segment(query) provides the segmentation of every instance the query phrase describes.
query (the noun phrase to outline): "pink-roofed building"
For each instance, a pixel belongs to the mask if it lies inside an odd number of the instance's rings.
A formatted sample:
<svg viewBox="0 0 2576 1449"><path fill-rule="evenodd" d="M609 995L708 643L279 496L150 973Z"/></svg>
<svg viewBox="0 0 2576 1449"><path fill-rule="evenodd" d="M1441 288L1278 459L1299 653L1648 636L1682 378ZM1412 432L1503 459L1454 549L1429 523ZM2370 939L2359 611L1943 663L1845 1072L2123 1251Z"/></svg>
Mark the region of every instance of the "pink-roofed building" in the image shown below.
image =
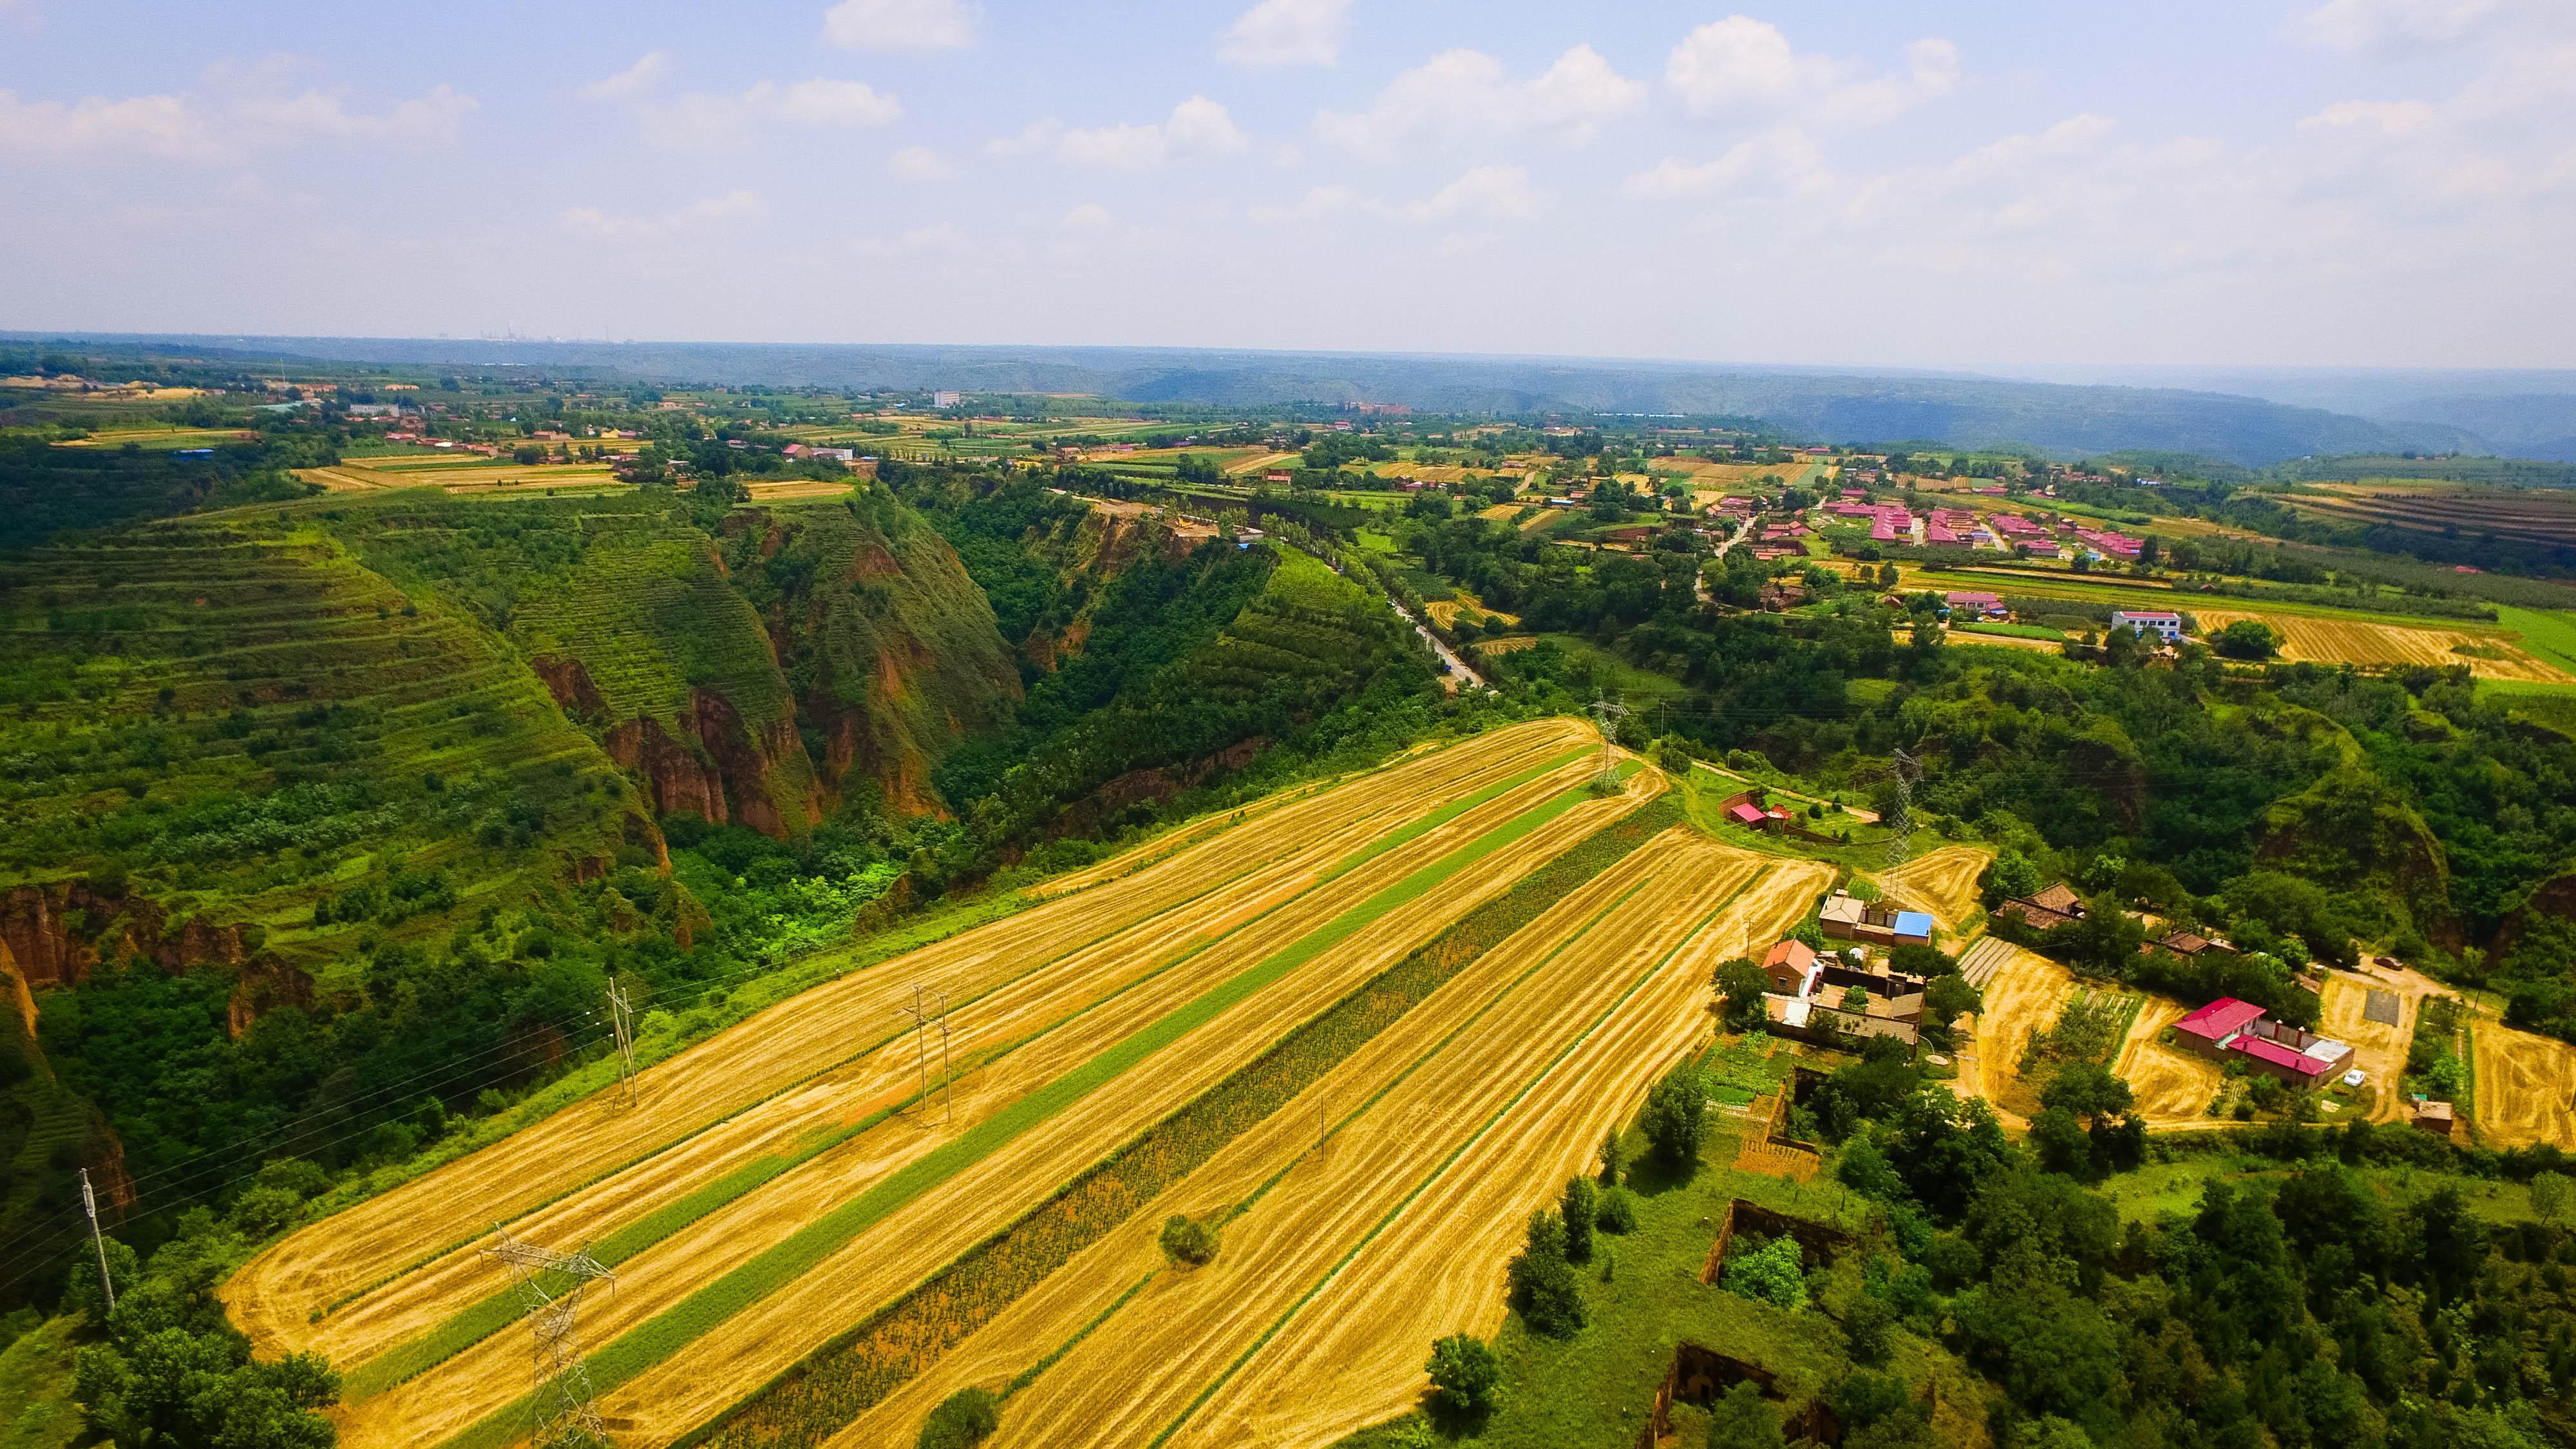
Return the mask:
<svg viewBox="0 0 2576 1449"><path fill-rule="evenodd" d="M1997 594L1982 592L1955 591L1945 594L1945 603L1955 613L1970 613L1989 618L2002 618L2009 612Z"/></svg>
<svg viewBox="0 0 2576 1449"><path fill-rule="evenodd" d="M2244 1029L2263 1017L2263 1008L2235 998L2220 998L2181 1018L2175 1025L2178 1041L2187 1048L2221 1061L2228 1046Z"/></svg>
<svg viewBox="0 0 2576 1449"><path fill-rule="evenodd" d="M2046 530L2039 525L2022 516L2010 514L1994 514L1988 521L1991 528L2001 537L2011 541L2024 541L2045 536Z"/></svg>

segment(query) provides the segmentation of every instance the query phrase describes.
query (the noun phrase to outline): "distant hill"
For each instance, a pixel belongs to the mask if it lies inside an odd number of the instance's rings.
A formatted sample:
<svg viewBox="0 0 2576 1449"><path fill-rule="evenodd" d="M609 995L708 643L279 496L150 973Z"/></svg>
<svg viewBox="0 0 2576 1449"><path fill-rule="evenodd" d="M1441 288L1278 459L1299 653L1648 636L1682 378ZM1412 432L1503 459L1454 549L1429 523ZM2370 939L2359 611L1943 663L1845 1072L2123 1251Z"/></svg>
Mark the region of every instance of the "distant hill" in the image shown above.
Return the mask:
<svg viewBox="0 0 2576 1449"><path fill-rule="evenodd" d="M1815 440L1853 443L1904 436L1971 448L2018 443L2066 458L2133 449L2193 452L2253 467L2313 454L2489 451L2480 434L2450 421L2373 417L2220 391L2019 381L1955 373L1825 370L1643 361L1141 348L550 343L477 340L118 336L72 340L212 358L304 358L482 371L503 368L641 382L1091 394L1135 402L1255 407L1307 403L1393 402L1426 411L1519 415L1587 412L1750 417Z"/></svg>

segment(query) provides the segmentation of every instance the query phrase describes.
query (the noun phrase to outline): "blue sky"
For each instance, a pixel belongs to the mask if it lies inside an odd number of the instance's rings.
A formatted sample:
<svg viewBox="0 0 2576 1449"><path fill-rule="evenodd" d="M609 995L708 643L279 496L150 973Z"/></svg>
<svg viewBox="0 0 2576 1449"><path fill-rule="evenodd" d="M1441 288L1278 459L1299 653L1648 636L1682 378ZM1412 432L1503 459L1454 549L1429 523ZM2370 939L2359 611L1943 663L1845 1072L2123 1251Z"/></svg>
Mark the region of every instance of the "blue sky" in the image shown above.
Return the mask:
<svg viewBox="0 0 2576 1449"><path fill-rule="evenodd" d="M2152 4L1545 5L1459 0L1278 0L1081 6L962 0L814 0L769 4L200 5L0 0L0 327L804 341L1111 343L1527 353L1983 368L2072 363L2570 366L2576 356L2576 5L2566 0L2166 0Z"/></svg>

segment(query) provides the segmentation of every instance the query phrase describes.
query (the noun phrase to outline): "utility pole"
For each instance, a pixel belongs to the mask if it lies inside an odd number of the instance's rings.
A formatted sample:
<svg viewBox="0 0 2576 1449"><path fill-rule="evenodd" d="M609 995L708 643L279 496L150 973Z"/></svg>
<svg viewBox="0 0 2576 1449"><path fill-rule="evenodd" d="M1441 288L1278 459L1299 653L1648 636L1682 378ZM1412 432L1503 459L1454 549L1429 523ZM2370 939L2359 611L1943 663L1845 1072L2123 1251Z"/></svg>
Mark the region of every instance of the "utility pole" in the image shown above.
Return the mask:
<svg viewBox="0 0 2576 1449"><path fill-rule="evenodd" d="M607 988L607 1001L616 1048L619 1055L621 1084L627 1102L631 1105L639 1100L635 1079L633 1047L633 1015L631 1003L620 984L612 977Z"/></svg>
<svg viewBox="0 0 2576 1449"><path fill-rule="evenodd" d="M1595 702L1587 708L1596 718L1601 732L1602 746L1601 766L1593 784L1600 787L1614 787L1618 784L1613 753L1615 727L1614 720L1624 719L1630 712L1623 704L1597 696Z"/></svg>
<svg viewBox="0 0 2576 1449"><path fill-rule="evenodd" d="M919 1082L919 1097L926 1114L929 1101L927 1070L927 1029L936 1020L942 1032L943 1100L949 1122L953 1123L953 1080L950 1063L950 1034L947 1003L944 991L927 991L918 983L914 983L912 1004L898 1007L898 1011L911 1017L915 1023Z"/></svg>
<svg viewBox="0 0 2576 1449"><path fill-rule="evenodd" d="M80 1170L80 1181L83 1204L91 1228L99 1266L102 1289L107 1310L111 1315L115 1308L115 1295L98 1222L94 1196L88 1171L85 1167Z"/></svg>
<svg viewBox="0 0 2576 1449"><path fill-rule="evenodd" d="M614 1286L614 1274L584 1251L566 1254L518 1239L496 1221L497 1244L480 1251L509 1266L532 1333L532 1388L528 1442L535 1449L547 1449L564 1444L596 1445L610 1442L595 1408L593 1389L579 1350L576 1325L579 1303L590 1282L605 1280ZM572 1284L559 1298L548 1291L541 1274L568 1274Z"/></svg>

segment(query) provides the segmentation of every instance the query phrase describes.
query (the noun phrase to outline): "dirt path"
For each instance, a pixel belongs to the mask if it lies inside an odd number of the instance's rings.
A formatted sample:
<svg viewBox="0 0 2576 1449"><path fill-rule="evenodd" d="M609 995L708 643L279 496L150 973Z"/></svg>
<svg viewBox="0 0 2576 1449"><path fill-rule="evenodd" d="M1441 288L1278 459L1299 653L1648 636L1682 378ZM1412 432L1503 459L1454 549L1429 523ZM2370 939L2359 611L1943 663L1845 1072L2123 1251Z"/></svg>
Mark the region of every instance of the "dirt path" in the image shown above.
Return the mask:
<svg viewBox="0 0 2576 1449"><path fill-rule="evenodd" d="M2368 977L2337 971L2325 972L2322 1035L2349 1043L2356 1050L2352 1066L2365 1072L2375 1098L2369 1121L2397 1121L2407 1115L2400 1087L2423 994L2405 982L2378 973ZM2373 1022L2368 1015L2373 996L2380 996L2383 1015L2393 1008L2394 1023Z"/></svg>
<svg viewBox="0 0 2576 1449"><path fill-rule="evenodd" d="M1005 1225L1049 1191L1216 1082L1449 923L1663 788L1659 772L1645 770L1617 797L1583 802L1425 896L1395 910L1214 1021L906 1205L803 1276L694 1338L685 1350L602 1396L603 1413L628 1421L645 1442L667 1442L722 1410L881 1304Z"/></svg>
<svg viewBox="0 0 2576 1449"><path fill-rule="evenodd" d="M2151 1128L2199 1127L2209 1123L2208 1109L2225 1082L2218 1064L2157 1040L2158 1035L2188 1012L2183 1004L2164 997L2147 997L2136 1015L2113 1066L2114 1073L2129 1083L2135 1096L2135 1109Z"/></svg>
<svg viewBox="0 0 2576 1449"><path fill-rule="evenodd" d="M247 1265L222 1290L236 1322L264 1353L301 1349L319 1334L312 1315L365 1290L585 1184L627 1168L842 1062L887 1034L898 999L917 981L944 988L961 1004L1005 982L1201 899L1226 884L1325 840L1382 838L1427 807L1541 763L1590 733L1572 721L1550 721L1469 741L1300 804L1273 811L1133 875L1026 911L804 993L643 1073L641 1107L627 1110L604 1093L405 1185L292 1235Z"/></svg>
<svg viewBox="0 0 2576 1449"><path fill-rule="evenodd" d="M1954 845L1937 849L1875 877L1883 891L1906 903L1929 911L1946 930L1955 931L1980 909L1980 895L1975 882L1993 853L1978 846Z"/></svg>
<svg viewBox="0 0 2576 1449"><path fill-rule="evenodd" d="M974 1064L985 1051L1027 1041L997 1061L968 1070L939 1129L911 1119L888 1121L775 1180L620 1267L626 1286L615 1305L595 1311L585 1324L594 1335L642 1320L689 1288L758 1252L999 1109L1072 1070L1131 1031L1303 936L1383 887L1381 873L1363 866L1318 884L1347 857L1348 838L1326 839L1191 904L1029 973L952 1013L956 1060ZM862 1120L918 1091L917 1046L907 1037L530 1217L515 1229L541 1242L587 1242L763 1154L781 1151L806 1132ZM334 1316L314 1343L339 1363L355 1363L435 1326L496 1290L492 1269L470 1245ZM1395 855L1432 859L1582 781L1591 767L1588 760L1567 763L1416 838ZM489 1342L386 1400L359 1406L350 1422L408 1413L412 1397L448 1392L452 1375L474 1376L476 1359L506 1346Z"/></svg>
<svg viewBox="0 0 2576 1449"><path fill-rule="evenodd" d="M2481 1142L2492 1147L2517 1147L2547 1142L2576 1150L2576 1046L2502 1025L2481 1015L2471 1024L2475 1086L2474 1115Z"/></svg>
<svg viewBox="0 0 2576 1449"><path fill-rule="evenodd" d="M1497 1123L1498 1118L1600 1026L1605 1012L1622 1022L1658 1015L1629 993L1640 973L1664 962L1662 978L1681 987L1677 1047L1705 1027L1705 962L1673 953L1714 908L1761 867L1737 854L1674 831L1577 893L1452 982L1371 1049L1383 1062L1428 1050L1375 1103L1339 1131L1315 1170L1292 1174L1229 1226L1217 1261L1202 1270L1164 1276L1016 1400L1002 1442L1059 1445L1142 1444L1173 1419L1400 1208L1433 1177L1478 1172L1473 1145L1504 1139L1517 1148L1582 1159L1597 1141L1599 1128L1559 1142ZM1483 1186L1536 1200L1562 1184L1553 1166ZM1605 1122L1631 1105L1617 1089L1604 1088L1592 1106ZM1649 1075L1669 1058L1666 1053L1630 1067ZM1426 1281L1424 1297L1449 1296Z"/></svg>

